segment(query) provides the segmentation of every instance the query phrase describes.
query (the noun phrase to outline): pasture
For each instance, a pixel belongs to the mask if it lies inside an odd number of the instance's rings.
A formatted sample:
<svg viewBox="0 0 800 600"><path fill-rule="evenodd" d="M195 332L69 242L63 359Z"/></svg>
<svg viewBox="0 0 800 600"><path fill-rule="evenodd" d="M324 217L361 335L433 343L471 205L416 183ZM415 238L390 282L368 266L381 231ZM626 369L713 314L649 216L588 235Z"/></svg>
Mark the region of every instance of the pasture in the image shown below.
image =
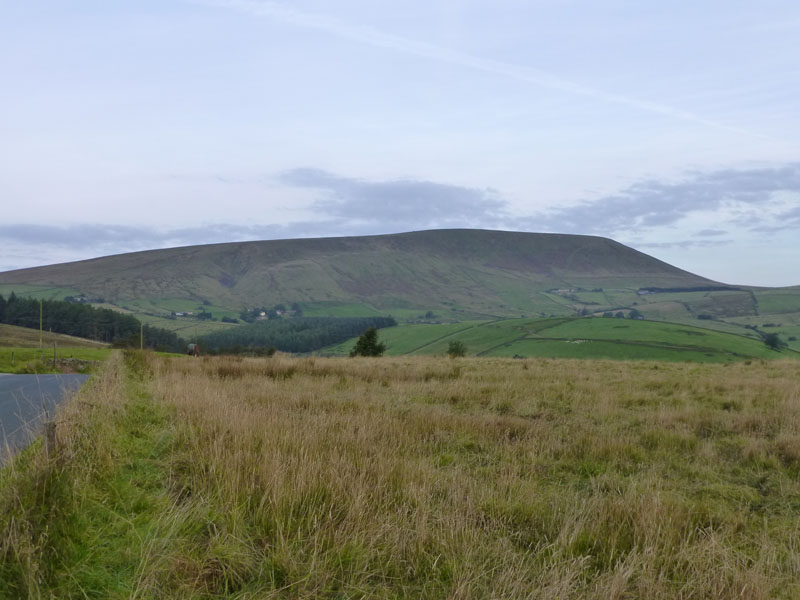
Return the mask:
<svg viewBox="0 0 800 600"><path fill-rule="evenodd" d="M53 346L40 349L27 347L0 347L0 373L14 373L18 374L33 373L59 373L64 371L71 372L75 371L85 372L93 369L96 364L106 359L111 352L110 348L96 347L56 347L56 363L53 362Z"/></svg>
<svg viewBox="0 0 800 600"><path fill-rule="evenodd" d="M597 358L631 360L652 360L718 362L753 359L800 358L800 354L790 348L779 352L766 348L761 339L683 324L612 318L557 318L553 319L514 319L485 322L472 322L442 325L405 325L381 330L380 337L386 343L388 355L411 355L446 354L450 341L459 341L465 344L470 355L508 357ZM356 339L322 350L321 354L345 355L354 344Z"/></svg>
<svg viewBox="0 0 800 600"><path fill-rule="evenodd" d="M46 331L42 332L42 348L39 347L40 335L39 330L0 324L0 373L59 373L63 371L82 371L91 370L96 363L106 359L111 352L107 344L77 337L53 333ZM53 365L53 350L56 345L56 357L60 361Z"/></svg>

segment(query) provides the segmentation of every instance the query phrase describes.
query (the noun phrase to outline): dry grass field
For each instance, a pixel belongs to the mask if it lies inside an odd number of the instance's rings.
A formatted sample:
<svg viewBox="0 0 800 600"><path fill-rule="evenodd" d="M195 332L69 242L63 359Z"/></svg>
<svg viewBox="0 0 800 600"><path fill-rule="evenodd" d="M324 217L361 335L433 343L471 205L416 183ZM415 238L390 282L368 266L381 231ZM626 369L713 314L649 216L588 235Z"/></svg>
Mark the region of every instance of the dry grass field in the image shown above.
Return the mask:
<svg viewBox="0 0 800 600"><path fill-rule="evenodd" d="M36 446L18 458L0 479L0 596L14 597L169 598L739 598L800 598L800 365L795 361L758 361L722 365L607 361L411 358L351 359L302 359L164 358L135 355L111 358L103 374L62 415L59 456L48 459Z"/></svg>

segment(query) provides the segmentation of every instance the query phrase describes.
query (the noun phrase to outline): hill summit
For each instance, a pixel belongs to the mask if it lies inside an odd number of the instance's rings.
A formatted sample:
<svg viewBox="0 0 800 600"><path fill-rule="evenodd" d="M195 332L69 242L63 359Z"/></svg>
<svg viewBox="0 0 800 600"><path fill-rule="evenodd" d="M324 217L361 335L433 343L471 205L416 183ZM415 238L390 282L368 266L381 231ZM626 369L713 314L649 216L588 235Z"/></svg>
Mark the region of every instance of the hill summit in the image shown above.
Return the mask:
<svg viewBox="0 0 800 600"><path fill-rule="evenodd" d="M612 240L593 236L458 229L369 236L237 242L143 251L0 273L0 283L68 288L118 304L127 301L157 298L202 301L232 308L283 303L321 303L366 305L383 312L395 308L445 308L497 315L532 312L553 301L541 295L548 290L657 287L668 288L709 285L714 282L682 270Z"/></svg>

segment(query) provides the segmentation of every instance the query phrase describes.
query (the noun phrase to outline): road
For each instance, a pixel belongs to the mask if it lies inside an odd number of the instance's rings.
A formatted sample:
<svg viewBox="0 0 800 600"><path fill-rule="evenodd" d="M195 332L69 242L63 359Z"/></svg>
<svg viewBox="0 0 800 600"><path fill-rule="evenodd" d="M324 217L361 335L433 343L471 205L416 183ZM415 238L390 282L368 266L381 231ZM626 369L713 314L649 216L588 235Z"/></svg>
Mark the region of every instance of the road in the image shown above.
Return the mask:
<svg viewBox="0 0 800 600"><path fill-rule="evenodd" d="M52 415L56 406L84 383L89 376L77 374L22 375L0 374L0 463L7 453L6 449L19 450L32 441L41 431L45 411Z"/></svg>

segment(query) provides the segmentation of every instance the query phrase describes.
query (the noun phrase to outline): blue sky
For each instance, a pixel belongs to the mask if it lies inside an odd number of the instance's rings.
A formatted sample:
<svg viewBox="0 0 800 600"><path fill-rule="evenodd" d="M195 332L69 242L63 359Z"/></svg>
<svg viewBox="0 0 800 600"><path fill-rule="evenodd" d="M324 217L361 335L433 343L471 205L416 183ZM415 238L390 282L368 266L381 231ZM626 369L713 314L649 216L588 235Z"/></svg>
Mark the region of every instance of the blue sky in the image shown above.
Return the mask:
<svg viewBox="0 0 800 600"><path fill-rule="evenodd" d="M442 227L470 227L591 234L610 237L696 273L731 284L800 285L800 45L800 5L793 1L640 2L593 0L531 1L291 1L228 0L107 2L0 2L0 245L0 270L147 248L250 239L383 233Z"/></svg>

